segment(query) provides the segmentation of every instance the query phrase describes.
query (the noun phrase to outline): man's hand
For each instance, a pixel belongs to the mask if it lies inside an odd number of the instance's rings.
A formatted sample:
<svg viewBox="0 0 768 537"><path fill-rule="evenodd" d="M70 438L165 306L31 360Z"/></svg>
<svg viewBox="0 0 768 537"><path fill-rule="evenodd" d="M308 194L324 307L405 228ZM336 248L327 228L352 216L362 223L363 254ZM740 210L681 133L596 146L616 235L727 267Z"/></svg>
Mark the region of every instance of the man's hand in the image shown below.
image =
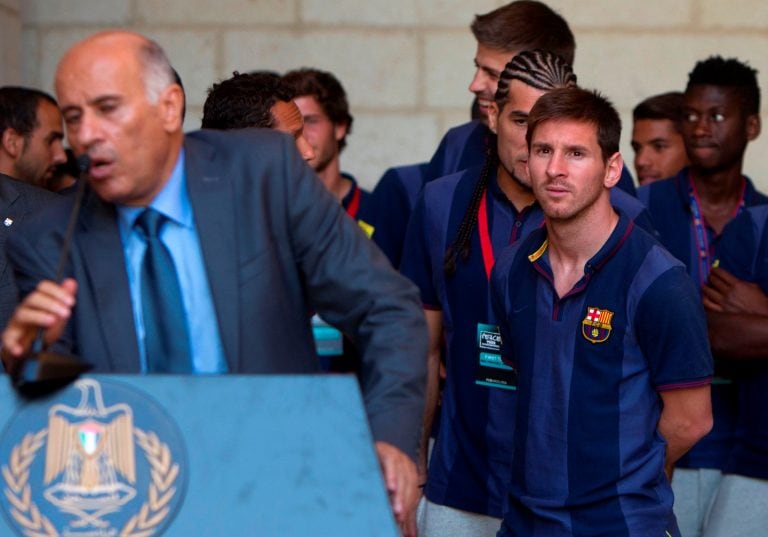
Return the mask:
<svg viewBox="0 0 768 537"><path fill-rule="evenodd" d="M72 309L75 303L77 284L74 279L66 279L59 285L51 281L45 280L19 304L2 334L3 351L2 355L7 367L13 360L21 357L28 353L39 328L45 329L44 338L45 342L49 344L57 340L61 335L71 314Z"/></svg>
<svg viewBox="0 0 768 537"><path fill-rule="evenodd" d="M704 307L710 311L730 313L742 313L768 315L768 298L758 285L740 280L721 268L713 268L710 274L708 282L702 289Z"/></svg>
<svg viewBox="0 0 768 537"><path fill-rule="evenodd" d="M404 537L416 537L415 512L419 498L418 490L418 474L416 465L403 451L388 443L379 441L374 444L378 455L384 479L396 521L401 527Z"/></svg>

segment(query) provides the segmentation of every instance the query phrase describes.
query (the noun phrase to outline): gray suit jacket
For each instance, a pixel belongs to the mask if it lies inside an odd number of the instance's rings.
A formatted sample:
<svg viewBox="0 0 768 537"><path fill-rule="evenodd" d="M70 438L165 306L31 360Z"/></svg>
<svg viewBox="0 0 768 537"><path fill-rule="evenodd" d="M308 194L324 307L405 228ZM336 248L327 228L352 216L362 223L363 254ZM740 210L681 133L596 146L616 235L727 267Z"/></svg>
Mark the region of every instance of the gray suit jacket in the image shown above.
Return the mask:
<svg viewBox="0 0 768 537"><path fill-rule="evenodd" d="M300 158L290 137L266 129L231 132L199 131L185 136L186 179L229 371L240 373L309 373L319 369L309 321L312 310L351 336L363 352L362 389L374 438L392 443L413 457L418 441L425 381L426 329L415 287L393 270L381 252L368 240ZM67 331L58 346L96 365L96 371L138 373L139 357L122 246L114 207L88 192L82 208L72 247L70 273L78 282L77 304ZM66 219L72 203L70 198L50 208L42 217L10 239L8 250L22 295L32 291L39 281L54 274Z"/></svg>
<svg viewBox="0 0 768 537"><path fill-rule="evenodd" d="M0 174L0 327L4 327L12 314L18 299L18 294L14 281L12 271L8 264L5 254L5 245L7 237L22 226L22 222L40 210L48 203L59 198L56 194L14 179L4 174Z"/></svg>

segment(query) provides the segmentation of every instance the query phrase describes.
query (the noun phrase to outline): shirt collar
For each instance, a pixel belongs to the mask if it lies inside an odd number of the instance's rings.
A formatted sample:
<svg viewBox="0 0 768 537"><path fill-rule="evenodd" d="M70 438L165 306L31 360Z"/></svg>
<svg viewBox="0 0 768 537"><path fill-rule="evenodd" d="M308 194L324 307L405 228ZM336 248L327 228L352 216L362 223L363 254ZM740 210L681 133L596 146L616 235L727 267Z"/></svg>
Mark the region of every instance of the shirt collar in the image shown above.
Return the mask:
<svg viewBox="0 0 768 537"><path fill-rule="evenodd" d="M350 205L354 197L355 193L357 189L357 183L354 177L346 172L342 172L341 175L344 178L352 182L349 190L346 195L342 198L341 203L342 207L345 209Z"/></svg>
<svg viewBox="0 0 768 537"><path fill-rule="evenodd" d="M193 228L194 224L191 204L186 186L186 175L184 165L185 151L182 147L169 179L163 188L152 201L149 206L183 227ZM126 230L131 230L136 219L145 208L118 205L117 209L121 225Z"/></svg>
<svg viewBox="0 0 768 537"><path fill-rule="evenodd" d="M630 233L634 227L634 222L620 209L614 208L619 216L619 220L616 226L607 240L597 253L585 264L584 271L587 276L601 269L617 252L626 240ZM531 243L533 250L529 252L528 258L531 263L543 263L548 266L549 262L547 258L548 242L546 227L542 227L535 235L537 238Z"/></svg>

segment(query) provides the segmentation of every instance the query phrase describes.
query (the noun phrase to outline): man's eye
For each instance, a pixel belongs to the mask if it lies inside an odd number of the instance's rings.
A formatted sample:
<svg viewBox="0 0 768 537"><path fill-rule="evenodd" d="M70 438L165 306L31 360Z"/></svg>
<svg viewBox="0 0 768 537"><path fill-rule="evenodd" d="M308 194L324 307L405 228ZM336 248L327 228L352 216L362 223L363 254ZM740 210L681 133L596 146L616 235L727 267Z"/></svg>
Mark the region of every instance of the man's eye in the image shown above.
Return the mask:
<svg viewBox="0 0 768 537"><path fill-rule="evenodd" d="M694 113L688 113L685 118L689 123L694 123L699 121L699 115Z"/></svg>
<svg viewBox="0 0 768 537"><path fill-rule="evenodd" d="M725 120L725 116L723 114L719 113L713 113L711 117L712 121L718 123L722 122Z"/></svg>

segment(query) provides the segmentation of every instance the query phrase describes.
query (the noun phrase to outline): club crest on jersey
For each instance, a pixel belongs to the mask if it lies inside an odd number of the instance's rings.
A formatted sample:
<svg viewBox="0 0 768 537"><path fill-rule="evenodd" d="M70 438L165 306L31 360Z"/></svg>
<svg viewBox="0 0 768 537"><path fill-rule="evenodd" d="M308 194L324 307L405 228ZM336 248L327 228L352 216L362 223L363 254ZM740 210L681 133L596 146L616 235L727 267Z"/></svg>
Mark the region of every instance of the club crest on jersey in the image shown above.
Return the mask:
<svg viewBox="0 0 768 537"><path fill-rule="evenodd" d="M584 338L593 343L601 343L606 341L610 336L612 329L611 323L614 313L608 310L595 307L588 307L586 315L582 322L582 334Z"/></svg>

